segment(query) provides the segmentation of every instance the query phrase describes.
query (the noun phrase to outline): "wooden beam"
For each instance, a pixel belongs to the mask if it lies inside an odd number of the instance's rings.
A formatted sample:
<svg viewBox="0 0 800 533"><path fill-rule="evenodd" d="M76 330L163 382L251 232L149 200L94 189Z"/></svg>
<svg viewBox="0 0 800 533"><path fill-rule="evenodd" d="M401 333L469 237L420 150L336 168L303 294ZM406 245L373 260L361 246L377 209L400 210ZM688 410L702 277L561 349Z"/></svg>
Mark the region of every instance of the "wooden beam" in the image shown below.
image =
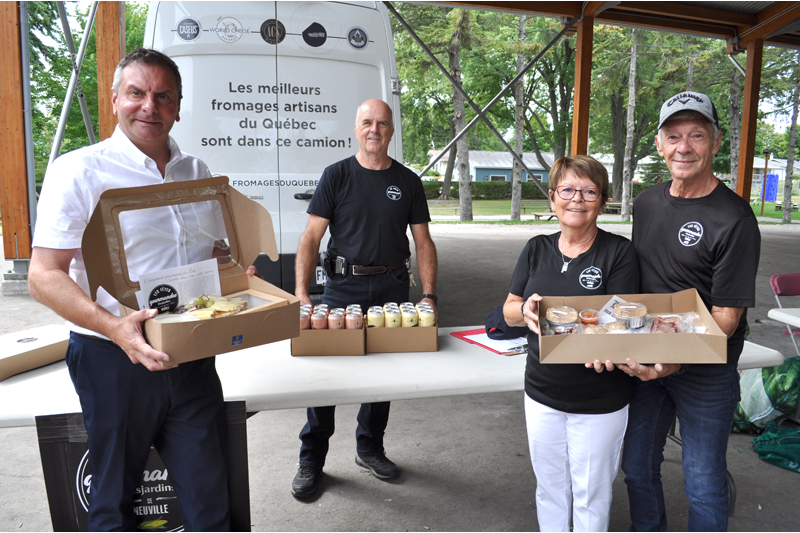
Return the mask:
<svg viewBox="0 0 800 533"><path fill-rule="evenodd" d="M583 10L584 17L590 17L594 18L598 14L621 3L618 1L589 1L585 3Z"/></svg>
<svg viewBox="0 0 800 533"><path fill-rule="evenodd" d="M571 149L571 155L588 155L589 125L591 86L592 53L593 47L593 28L594 18L585 16L577 25L576 59L575 70L575 81Z"/></svg>
<svg viewBox="0 0 800 533"><path fill-rule="evenodd" d="M687 33L716 38L728 39L737 35L734 26L721 25L712 22L694 21L674 17L660 16L649 14L620 11L617 7L601 12L595 19L597 23L610 23L637 27L660 31L671 31L681 33Z"/></svg>
<svg viewBox="0 0 800 533"><path fill-rule="evenodd" d="M759 14L759 22L755 25L739 33L738 42L732 43L734 48L742 51L747 49L749 42L755 40L763 40L780 31L790 25L794 24L800 17L800 2L777 2Z"/></svg>
<svg viewBox="0 0 800 533"><path fill-rule="evenodd" d="M747 48L747 57L741 132L736 193L746 200L750 200L753 172L753 162L757 127L757 123L763 52L763 41L757 39L749 42Z"/></svg>
<svg viewBox="0 0 800 533"><path fill-rule="evenodd" d="M633 1L629 2L621 2L616 8L621 11L627 11L660 16L673 17L704 22L713 21L720 24L746 27L754 25L758 22L757 16L753 15L718 9L697 6L686 3L656 1L650 2Z"/></svg>
<svg viewBox="0 0 800 533"><path fill-rule="evenodd" d="M31 237L28 199L23 98L19 8L17 2L0 2L0 48L3 52L3 60L0 64L0 102L4 102L0 109L0 195L0 209L2 213L2 233L5 259L29 259L31 255Z"/></svg>
<svg viewBox="0 0 800 533"><path fill-rule="evenodd" d="M99 2L96 19L97 60L98 105L99 109L99 141L111 136L117 123L116 118L113 114L112 93L113 74L119 62L125 54L125 2L115 1Z"/></svg>

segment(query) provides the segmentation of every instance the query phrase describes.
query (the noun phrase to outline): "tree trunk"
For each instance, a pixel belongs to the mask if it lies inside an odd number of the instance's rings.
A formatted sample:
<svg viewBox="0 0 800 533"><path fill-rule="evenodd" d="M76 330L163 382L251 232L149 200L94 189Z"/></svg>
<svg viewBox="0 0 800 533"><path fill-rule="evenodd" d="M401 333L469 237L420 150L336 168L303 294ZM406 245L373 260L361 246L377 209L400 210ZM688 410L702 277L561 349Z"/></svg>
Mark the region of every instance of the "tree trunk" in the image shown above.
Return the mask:
<svg viewBox="0 0 800 533"><path fill-rule="evenodd" d="M792 178L795 154L795 146L797 135L798 108L800 107L800 79L796 76L796 82L799 84L795 86L793 93L793 108L788 147L786 175L784 187L784 191L782 223L791 223L792 188L793 189ZM798 52L798 61L800 61L800 52ZM796 67L795 72L797 73L800 69Z"/></svg>
<svg viewBox="0 0 800 533"><path fill-rule="evenodd" d="M636 103L636 88L637 42L637 29L633 28L631 32L632 44L631 51L629 81L628 86L627 128L623 170L623 178L621 215L622 221L631 221L629 204L631 196L631 183L632 175L631 162L633 150L634 138L634 114Z"/></svg>
<svg viewBox="0 0 800 533"><path fill-rule="evenodd" d="M513 91L515 102L515 144L514 148L516 153L523 159L524 114L525 112L524 83L521 78L514 86ZM522 181L523 168L515 159L513 163L511 190L511 220L520 220ZM519 18L519 30L518 34L520 44L524 43L525 37L525 28L527 16L522 14ZM524 55L520 52L517 56L517 74L519 74L525 66Z"/></svg>
<svg viewBox="0 0 800 533"><path fill-rule="evenodd" d="M738 69L734 68L730 89L731 94L729 110L730 120L730 152L731 174L730 182L732 190L736 190L737 179L738 175L738 163L740 144L741 120L741 110L739 101L740 87L740 73Z"/></svg>
<svg viewBox="0 0 800 533"><path fill-rule="evenodd" d="M447 165L443 180L442 191L439 197L439 200L451 200L452 198L450 192L453 172L455 167L455 163L457 154L457 146L454 145L449 152ZM450 120L451 126L451 141L455 136L455 124L453 119Z"/></svg>
<svg viewBox="0 0 800 533"><path fill-rule="evenodd" d="M692 91L693 84L694 62L694 56L690 55L688 62L687 81L686 91Z"/></svg>
<svg viewBox="0 0 800 533"><path fill-rule="evenodd" d="M473 221L472 206L471 179L469 168L469 152L467 135L463 135L457 142L456 166L458 173L460 205L460 221ZM461 85L460 51L462 44L462 24L458 23L457 30L453 32L448 51L450 72L457 85ZM464 97L454 86L453 91L453 103L456 134L464 130L466 125L466 120L464 104ZM466 23L465 19L468 15L466 10L459 10L464 24Z"/></svg>
<svg viewBox="0 0 800 533"><path fill-rule="evenodd" d="M625 144L625 130L624 97L620 87L620 91L610 94L611 118L611 134L612 142L613 164L611 178L611 197L618 202L622 196L622 191L623 171Z"/></svg>

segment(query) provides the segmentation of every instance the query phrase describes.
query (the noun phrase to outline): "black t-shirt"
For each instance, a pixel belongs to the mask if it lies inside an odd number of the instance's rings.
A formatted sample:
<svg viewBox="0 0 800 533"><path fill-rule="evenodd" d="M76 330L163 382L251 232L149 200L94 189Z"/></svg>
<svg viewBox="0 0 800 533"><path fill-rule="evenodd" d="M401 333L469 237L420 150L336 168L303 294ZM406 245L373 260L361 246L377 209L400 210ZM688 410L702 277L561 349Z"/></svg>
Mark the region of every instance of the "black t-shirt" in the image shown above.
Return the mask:
<svg viewBox="0 0 800 533"><path fill-rule="evenodd" d="M746 308L755 306L755 284L760 252L760 234L755 216L749 204L720 182L709 195L699 198L677 198L668 193L672 181L649 188L637 196L634 203L633 242L636 249L642 276L642 293L671 293L695 287L709 311L712 306L745 308L735 333L728 340L727 364L736 365L743 346L746 324Z"/></svg>
<svg viewBox="0 0 800 533"><path fill-rule="evenodd" d="M328 250L332 257L340 255L346 258L351 264L369 266L373 265L393 267L400 264L410 256L409 242L406 233L408 224L429 223L430 217L423 187L419 177L403 165L394 160L388 169L378 171L366 169L359 164L354 155L326 168L311 200L307 212L329 220L330 236Z"/></svg>
<svg viewBox="0 0 800 533"><path fill-rule="evenodd" d="M629 294L638 292L639 273L637 259L631 242L622 237L598 229L598 234L590 249L573 259L566 272L561 273L563 262L557 243L560 233L537 236L528 241L519 259L509 286L509 292L525 299L535 293L545 296L569 296ZM599 373L580 364L539 364L539 336L532 332L528 333L528 349L525 380L525 389L528 396L538 402L563 412L593 414L608 413L619 410L629 403L632 392L632 378L620 370Z"/></svg>

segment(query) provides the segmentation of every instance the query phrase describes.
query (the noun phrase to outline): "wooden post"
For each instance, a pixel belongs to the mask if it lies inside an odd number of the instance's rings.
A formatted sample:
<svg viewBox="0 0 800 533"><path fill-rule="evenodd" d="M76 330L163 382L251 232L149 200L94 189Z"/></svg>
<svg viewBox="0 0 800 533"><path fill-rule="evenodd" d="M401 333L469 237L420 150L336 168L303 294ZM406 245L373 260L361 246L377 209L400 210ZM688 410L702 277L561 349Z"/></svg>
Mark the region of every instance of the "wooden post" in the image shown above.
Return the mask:
<svg viewBox="0 0 800 533"><path fill-rule="evenodd" d="M747 55L741 135L736 193L746 200L750 201L752 183L753 165L757 127L757 118L761 77L763 50L763 40L757 39L747 42Z"/></svg>
<svg viewBox="0 0 800 533"><path fill-rule="evenodd" d="M18 2L0 2L0 46L3 51L3 60L0 64L0 112L0 192L0 209L2 213L2 227L4 254L6 259L31 259L31 236L28 200L24 118L23 111L22 67L20 37L20 23Z"/></svg>
<svg viewBox="0 0 800 533"><path fill-rule="evenodd" d="M119 1L99 1L96 19L97 60L98 105L99 109L99 141L111 136L117 123L116 118L113 113L112 98L112 87L114 71L119 62L125 55L125 2Z"/></svg>
<svg viewBox="0 0 800 533"><path fill-rule="evenodd" d="M571 155L588 155L591 85L592 52L593 44L593 17L586 17L581 21L577 23L577 33L573 122L571 146Z"/></svg>

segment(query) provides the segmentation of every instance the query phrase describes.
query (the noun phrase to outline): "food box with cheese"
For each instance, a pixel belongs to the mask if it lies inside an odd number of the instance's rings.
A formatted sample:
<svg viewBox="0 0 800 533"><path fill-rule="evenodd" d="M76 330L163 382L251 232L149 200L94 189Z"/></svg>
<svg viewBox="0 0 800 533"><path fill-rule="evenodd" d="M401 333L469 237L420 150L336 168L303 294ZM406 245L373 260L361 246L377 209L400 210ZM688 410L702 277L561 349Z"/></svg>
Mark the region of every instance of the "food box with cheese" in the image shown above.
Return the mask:
<svg viewBox="0 0 800 533"><path fill-rule="evenodd" d="M125 251L148 245L148 239L162 238L157 224L147 222L158 219L159 209L173 209L183 221L179 253L202 255L196 261L217 257L221 295L212 295L244 300L247 308L231 315L214 318L175 322L151 319L144 322L145 337L153 347L170 355L171 363L180 363L296 337L299 333L299 300L293 295L257 277L245 275L245 270L263 252L274 262L278 257L272 222L268 211L230 186L227 177L216 177L195 181L166 183L158 185L108 190L101 196L84 234L82 247L92 299L96 299L98 288L102 287L119 301L122 315L140 309L136 294L140 287L135 273L130 271ZM212 212L222 235L211 235L203 226L209 217L197 215L194 228L192 219L184 215ZM217 311L224 315L229 305L218 302ZM210 245L203 247L204 238Z"/></svg>
<svg viewBox="0 0 800 533"><path fill-rule="evenodd" d="M539 320L542 325L553 323L557 326L539 337L540 363L583 363L592 362L596 359L624 364L629 357L642 364L665 363L725 363L727 359L727 337L715 322L695 289L690 289L670 294L643 294L617 295L628 304L617 308L619 322L613 323L625 331L630 324L637 332L617 331L611 333L596 330L593 324L574 329L582 333L566 333L572 330L570 324L581 324L580 312L584 310L601 310L614 295L605 295L566 297L545 296L539 305ZM674 324L675 317L694 312L701 327L693 332L662 333L657 331L680 331Z"/></svg>

